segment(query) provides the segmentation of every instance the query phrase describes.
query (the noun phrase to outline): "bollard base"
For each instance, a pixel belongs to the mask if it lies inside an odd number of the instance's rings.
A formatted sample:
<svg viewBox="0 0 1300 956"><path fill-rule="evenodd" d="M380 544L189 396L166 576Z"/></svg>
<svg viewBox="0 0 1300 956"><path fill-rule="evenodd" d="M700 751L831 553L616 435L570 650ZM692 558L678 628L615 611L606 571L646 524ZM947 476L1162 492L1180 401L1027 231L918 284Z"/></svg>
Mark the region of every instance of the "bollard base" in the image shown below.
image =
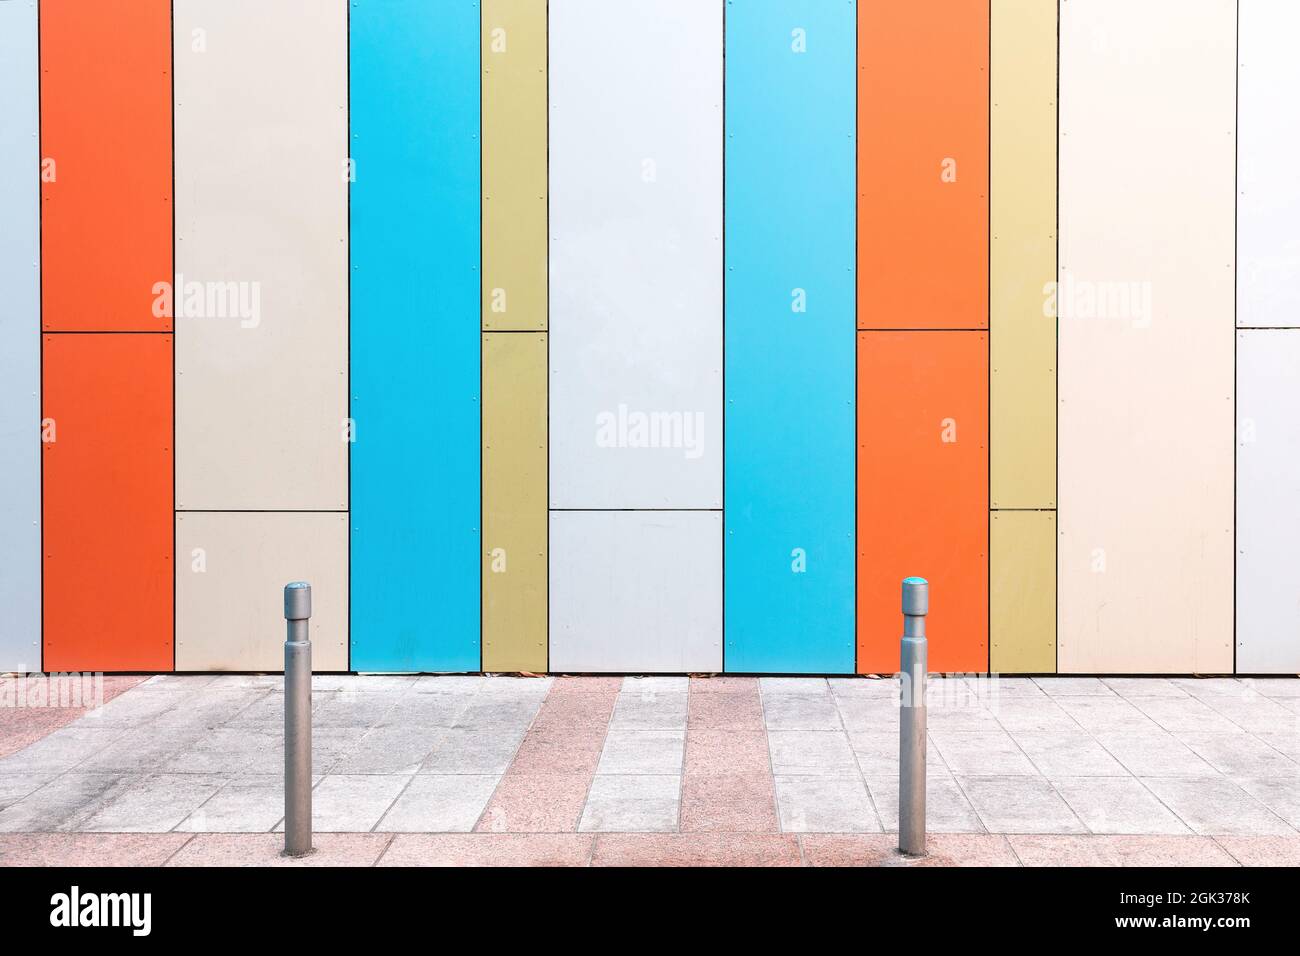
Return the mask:
<svg viewBox="0 0 1300 956"><path fill-rule="evenodd" d="M304 851L292 852L287 848L281 851L280 856L284 858L293 859L301 859L314 854L316 851L316 847L310 847Z"/></svg>

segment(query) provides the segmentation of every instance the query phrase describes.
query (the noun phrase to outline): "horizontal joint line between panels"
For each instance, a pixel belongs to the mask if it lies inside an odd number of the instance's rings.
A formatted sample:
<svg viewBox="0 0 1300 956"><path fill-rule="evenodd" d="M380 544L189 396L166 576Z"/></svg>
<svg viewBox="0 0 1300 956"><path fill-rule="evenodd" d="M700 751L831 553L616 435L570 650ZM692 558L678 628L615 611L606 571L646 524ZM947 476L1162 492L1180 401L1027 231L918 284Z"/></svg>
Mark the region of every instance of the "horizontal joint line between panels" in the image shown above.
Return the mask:
<svg viewBox="0 0 1300 956"><path fill-rule="evenodd" d="M555 513L578 512L664 512L668 513L677 512L720 513L725 509L721 507L711 508L637 508L633 507L627 508L556 508L552 507L547 510Z"/></svg>

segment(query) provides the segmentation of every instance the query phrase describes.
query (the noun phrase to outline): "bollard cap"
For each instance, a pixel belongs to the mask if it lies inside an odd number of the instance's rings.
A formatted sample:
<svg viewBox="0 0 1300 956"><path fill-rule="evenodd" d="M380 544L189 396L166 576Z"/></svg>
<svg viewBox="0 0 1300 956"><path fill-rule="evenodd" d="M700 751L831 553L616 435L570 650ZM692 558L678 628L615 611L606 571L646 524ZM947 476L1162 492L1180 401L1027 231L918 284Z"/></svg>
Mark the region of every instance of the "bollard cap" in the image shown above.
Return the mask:
<svg viewBox="0 0 1300 956"><path fill-rule="evenodd" d="M909 616L923 616L928 614L928 581L923 577L911 576L904 579L902 583L902 614Z"/></svg>
<svg viewBox="0 0 1300 956"><path fill-rule="evenodd" d="M308 620L311 615L311 585L306 582L292 582L284 587L284 615L287 620Z"/></svg>

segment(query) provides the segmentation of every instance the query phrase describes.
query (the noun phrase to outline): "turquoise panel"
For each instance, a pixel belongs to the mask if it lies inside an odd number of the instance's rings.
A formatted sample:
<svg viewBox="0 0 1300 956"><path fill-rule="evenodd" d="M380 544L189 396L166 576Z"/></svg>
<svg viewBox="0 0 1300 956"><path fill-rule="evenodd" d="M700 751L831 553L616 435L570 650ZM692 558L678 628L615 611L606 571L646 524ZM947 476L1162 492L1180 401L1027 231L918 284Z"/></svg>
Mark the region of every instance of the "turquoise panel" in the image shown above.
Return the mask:
<svg viewBox="0 0 1300 956"><path fill-rule="evenodd" d="M351 461L351 668L363 671L477 671L480 666L480 317L479 6L475 3L431 3L426 0L351 0L350 9L350 135L356 176L351 188L351 413L356 425Z"/></svg>
<svg viewBox="0 0 1300 956"><path fill-rule="evenodd" d="M33 2L0 2L0 609L0 672L41 670L41 554L39 518L41 494L39 423L40 341L38 75L38 39L36 6Z"/></svg>
<svg viewBox="0 0 1300 956"><path fill-rule="evenodd" d="M725 594L725 670L740 672L854 672L855 489L855 121L856 5L818 0L748 0L726 5L726 61Z"/></svg>

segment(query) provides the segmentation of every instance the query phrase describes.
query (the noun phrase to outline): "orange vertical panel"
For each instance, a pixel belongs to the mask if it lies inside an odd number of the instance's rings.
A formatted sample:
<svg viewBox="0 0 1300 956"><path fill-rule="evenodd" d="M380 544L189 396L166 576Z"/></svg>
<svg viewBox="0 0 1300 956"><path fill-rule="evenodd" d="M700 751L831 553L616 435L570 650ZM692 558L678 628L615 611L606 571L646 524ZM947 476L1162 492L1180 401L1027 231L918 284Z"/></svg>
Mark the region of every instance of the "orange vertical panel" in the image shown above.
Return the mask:
<svg viewBox="0 0 1300 956"><path fill-rule="evenodd" d="M170 317L154 315L155 284L173 280L171 0L42 0L40 8L42 195L42 327L48 331L164 331L172 328Z"/></svg>
<svg viewBox="0 0 1300 956"><path fill-rule="evenodd" d="M862 0L859 13L858 166L858 327L862 329L987 329L989 0Z"/></svg>
<svg viewBox="0 0 1300 956"><path fill-rule="evenodd" d="M43 335L43 388L44 666L46 670L163 671L172 669L173 586L172 335L62 333Z"/></svg>
<svg viewBox="0 0 1300 956"><path fill-rule="evenodd" d="M930 581L929 666L933 672L984 672L987 668L987 581L988 501L987 332L859 332L858 351L858 672L867 673L897 672L899 664L901 580L908 575L924 576Z"/></svg>

